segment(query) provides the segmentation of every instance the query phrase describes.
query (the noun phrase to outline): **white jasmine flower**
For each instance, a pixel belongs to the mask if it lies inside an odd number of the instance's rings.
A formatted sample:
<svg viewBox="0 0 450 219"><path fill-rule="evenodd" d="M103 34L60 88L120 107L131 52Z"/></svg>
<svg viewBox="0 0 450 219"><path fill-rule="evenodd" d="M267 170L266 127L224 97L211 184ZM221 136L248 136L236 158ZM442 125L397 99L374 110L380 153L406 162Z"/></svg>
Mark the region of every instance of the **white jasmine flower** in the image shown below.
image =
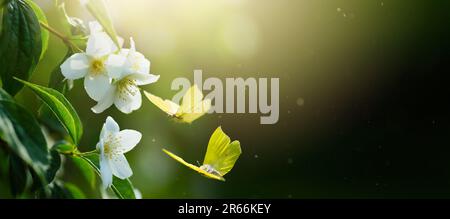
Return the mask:
<svg viewBox="0 0 450 219"><path fill-rule="evenodd" d="M135 43L133 39L134 38L130 38L130 49L122 49L118 55L112 55L109 57L111 62L114 60L119 62L122 61L124 62L122 68L114 68L114 66L110 67L112 77L115 78L119 77L123 73L127 74L131 73L150 74L150 60L146 59L144 55L136 50ZM122 57L126 57L125 59Z"/></svg>
<svg viewBox="0 0 450 219"><path fill-rule="evenodd" d="M128 114L135 110L139 109L142 104L142 98L141 93L138 86L143 85L150 84L156 82L159 78L159 76L148 74L132 73L123 76L115 81L112 85L110 89L105 95L91 110L95 113L100 113L102 112L114 104L121 112Z"/></svg>
<svg viewBox="0 0 450 219"><path fill-rule="evenodd" d="M95 113L100 113L102 112L114 104L120 111L127 114L141 107L142 101L141 93L138 86L150 84L156 82L159 78L159 74L158 76L150 74L150 61L147 59L140 53L136 51L134 42L131 38L131 49L122 49L120 53L109 56L108 62L121 63L121 65L109 66L108 71L113 80L112 85L103 98L91 109Z"/></svg>
<svg viewBox="0 0 450 219"><path fill-rule="evenodd" d="M120 131L119 125L115 122L113 118L108 116L102 128L99 141L97 144L97 148L100 152L100 172L104 188L109 187L112 183L113 175L121 179L129 178L132 174L132 171L124 154L125 153L131 150L140 142L142 135L139 131L131 130L127 129Z"/></svg>
<svg viewBox="0 0 450 219"><path fill-rule="evenodd" d="M101 25L97 22L90 22L89 25L90 29L90 33L87 44L86 53L77 53L68 58L60 67L62 73L66 79L72 80L79 79L84 77L84 86L88 95L94 100L99 101L106 93L110 89L112 80L108 74L107 69L114 68L118 65L120 65L125 61L113 62L108 62L109 55L119 50L112 40L106 33L102 31Z"/></svg>

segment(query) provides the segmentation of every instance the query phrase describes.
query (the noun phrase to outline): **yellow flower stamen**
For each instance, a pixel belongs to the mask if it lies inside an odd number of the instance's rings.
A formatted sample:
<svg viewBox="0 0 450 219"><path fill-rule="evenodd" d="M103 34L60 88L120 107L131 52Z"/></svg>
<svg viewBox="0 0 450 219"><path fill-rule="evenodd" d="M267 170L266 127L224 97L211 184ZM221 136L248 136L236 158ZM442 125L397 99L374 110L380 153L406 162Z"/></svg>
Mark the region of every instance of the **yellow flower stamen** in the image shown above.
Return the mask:
<svg viewBox="0 0 450 219"><path fill-rule="evenodd" d="M137 87L136 82L136 81L131 79L125 78L117 82L117 86L119 94L119 97L124 100L126 99L127 94L133 96L135 96L139 90L135 88Z"/></svg>
<svg viewBox="0 0 450 219"><path fill-rule="evenodd" d="M105 73L105 66L103 60L100 59L96 59L92 61L90 66L90 70L91 74L97 75L99 74L103 74L104 71Z"/></svg>
<svg viewBox="0 0 450 219"><path fill-rule="evenodd" d="M118 149L118 147L120 144L121 138L118 136L114 136L111 134L109 134L106 141L103 146L104 148L104 153L107 157L111 159L116 155L123 154L124 151Z"/></svg>

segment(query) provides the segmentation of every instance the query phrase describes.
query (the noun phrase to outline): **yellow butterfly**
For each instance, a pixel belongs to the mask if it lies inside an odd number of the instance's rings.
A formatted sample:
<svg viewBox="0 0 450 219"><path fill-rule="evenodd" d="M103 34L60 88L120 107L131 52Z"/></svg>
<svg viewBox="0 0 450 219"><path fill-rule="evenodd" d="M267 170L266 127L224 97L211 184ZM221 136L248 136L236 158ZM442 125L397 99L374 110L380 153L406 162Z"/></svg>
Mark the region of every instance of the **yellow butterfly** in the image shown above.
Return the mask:
<svg viewBox="0 0 450 219"><path fill-rule="evenodd" d="M241 152L240 142L236 140L230 143L230 139L222 130L219 126L212 135L209 142L204 160L202 166L198 166L188 163L181 158L165 149L163 149L164 152L177 161L194 170L206 177L222 181L226 180L222 177L226 174L231 170L239 157Z"/></svg>
<svg viewBox="0 0 450 219"><path fill-rule="evenodd" d="M144 93L149 100L155 105L170 116L176 119L181 122L190 123L204 115L211 107L211 100L207 99L203 100L203 95L201 91L197 86L196 84L189 88L183 97L181 106L170 100L166 100L144 91Z"/></svg>

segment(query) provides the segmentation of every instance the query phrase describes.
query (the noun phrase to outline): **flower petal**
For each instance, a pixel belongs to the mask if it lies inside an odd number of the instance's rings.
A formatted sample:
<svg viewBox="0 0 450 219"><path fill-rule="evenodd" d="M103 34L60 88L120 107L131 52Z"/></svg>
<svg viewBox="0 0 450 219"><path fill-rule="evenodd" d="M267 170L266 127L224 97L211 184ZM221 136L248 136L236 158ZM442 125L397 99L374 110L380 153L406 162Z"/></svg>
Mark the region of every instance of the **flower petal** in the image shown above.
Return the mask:
<svg viewBox="0 0 450 219"><path fill-rule="evenodd" d="M108 140L105 138L107 138L109 134L113 134L113 135L119 132L120 130L120 128L118 124L112 117L108 116L104 124L103 125L100 136L101 141L106 140Z"/></svg>
<svg viewBox="0 0 450 219"><path fill-rule="evenodd" d="M139 132L134 130L125 129L117 133L115 136L119 141L116 145L117 146L113 150L121 154L126 153L133 149L140 141L143 135Z"/></svg>
<svg viewBox="0 0 450 219"><path fill-rule="evenodd" d="M98 101L102 99L105 95L111 88L112 87L111 82L111 80L107 75L103 74L99 74L97 75L87 75L84 80L84 86L86 91L90 98L91 98L96 101Z"/></svg>
<svg viewBox="0 0 450 219"><path fill-rule="evenodd" d="M135 110L139 109L141 107L142 101L141 94L138 87L130 85L125 88L122 88L116 92L116 96L114 102L115 106L122 112L128 114Z"/></svg>
<svg viewBox="0 0 450 219"><path fill-rule="evenodd" d="M96 150L101 151L99 152L103 152L104 148L103 140L101 138L98 143L96 145Z"/></svg>
<svg viewBox="0 0 450 219"><path fill-rule="evenodd" d="M89 37L87 44L86 53L90 56L98 58L110 54L114 52L118 49L117 47L109 36L104 32L95 32L97 33L92 33Z"/></svg>
<svg viewBox="0 0 450 219"><path fill-rule="evenodd" d="M124 39L122 37L118 36L117 38L120 48L122 48L124 43Z"/></svg>
<svg viewBox="0 0 450 219"><path fill-rule="evenodd" d="M103 111L107 109L112 105L113 105L115 97L115 89L113 86L98 103L93 107L91 109L93 112L98 114L103 112Z"/></svg>
<svg viewBox="0 0 450 219"><path fill-rule="evenodd" d="M149 74L150 72L150 61L143 56L143 55L138 52L134 53L142 55L142 58L136 58L134 63L133 66L133 70L138 73L145 74Z"/></svg>
<svg viewBox="0 0 450 219"><path fill-rule="evenodd" d="M131 37L130 38L130 50L134 52L136 51L136 48L134 39Z"/></svg>
<svg viewBox="0 0 450 219"><path fill-rule="evenodd" d="M107 158L102 149L100 157L100 172L103 186L105 189L109 187L112 183L113 178L109 160Z"/></svg>
<svg viewBox="0 0 450 219"><path fill-rule="evenodd" d="M73 80L78 79L83 77L88 73L89 67L89 59L87 55L83 53L76 53L70 57L60 66L62 74L63 74L65 78Z"/></svg>
<svg viewBox="0 0 450 219"><path fill-rule="evenodd" d="M159 75L147 74L132 74L127 77L130 79L135 80L136 85L145 85L149 84L154 83L159 80L160 76Z"/></svg>
<svg viewBox="0 0 450 219"><path fill-rule="evenodd" d="M116 133L120 131L120 128L117 122L110 116L108 116L105 123L105 128L106 126L107 130L111 131L112 133Z"/></svg>
<svg viewBox="0 0 450 219"><path fill-rule="evenodd" d="M136 51L135 44L133 38L130 38L130 45L131 45L130 49L121 49L120 54L121 54L127 57L127 64L128 72L131 73L140 73L144 74L144 73L148 74L150 71L150 61L147 59L145 57L142 53Z"/></svg>
<svg viewBox="0 0 450 219"><path fill-rule="evenodd" d="M150 61L147 59L146 59L144 55L139 52L137 52L130 50L127 55L127 59L129 71L132 73L136 73L147 74L150 72Z"/></svg>
<svg viewBox="0 0 450 219"><path fill-rule="evenodd" d="M150 61L147 59L145 58L139 62L138 65L137 72L140 73L146 74L150 73Z"/></svg>
<svg viewBox="0 0 450 219"><path fill-rule="evenodd" d="M95 21L90 21L88 25L89 25L90 34L99 33L97 32L102 32L103 30L103 28L99 22Z"/></svg>
<svg viewBox="0 0 450 219"><path fill-rule="evenodd" d="M113 54L109 55L107 60L105 64L109 76L115 79L119 79L125 70L125 64L127 59L125 56L121 55L119 55Z"/></svg>
<svg viewBox="0 0 450 219"><path fill-rule="evenodd" d="M122 48L119 53L121 55L128 57L128 56L130 53L130 49L128 49Z"/></svg>
<svg viewBox="0 0 450 219"><path fill-rule="evenodd" d="M109 162L111 166L112 174L121 179L125 179L130 177L133 173L126 158L123 154L116 154L118 155L114 155L109 161Z"/></svg>

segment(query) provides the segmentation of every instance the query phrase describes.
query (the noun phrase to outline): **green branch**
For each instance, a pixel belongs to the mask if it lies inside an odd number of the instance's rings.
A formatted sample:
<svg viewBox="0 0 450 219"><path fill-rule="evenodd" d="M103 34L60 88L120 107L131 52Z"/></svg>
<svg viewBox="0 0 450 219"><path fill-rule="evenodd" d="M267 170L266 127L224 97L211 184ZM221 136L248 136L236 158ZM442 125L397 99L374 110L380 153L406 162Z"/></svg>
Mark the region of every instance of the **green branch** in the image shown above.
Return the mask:
<svg viewBox="0 0 450 219"><path fill-rule="evenodd" d="M42 22L40 22L41 27L45 28L47 30L54 35L59 38L70 48L76 51L77 52L83 52L83 50L82 50L67 37L62 34L53 28L46 24Z"/></svg>

